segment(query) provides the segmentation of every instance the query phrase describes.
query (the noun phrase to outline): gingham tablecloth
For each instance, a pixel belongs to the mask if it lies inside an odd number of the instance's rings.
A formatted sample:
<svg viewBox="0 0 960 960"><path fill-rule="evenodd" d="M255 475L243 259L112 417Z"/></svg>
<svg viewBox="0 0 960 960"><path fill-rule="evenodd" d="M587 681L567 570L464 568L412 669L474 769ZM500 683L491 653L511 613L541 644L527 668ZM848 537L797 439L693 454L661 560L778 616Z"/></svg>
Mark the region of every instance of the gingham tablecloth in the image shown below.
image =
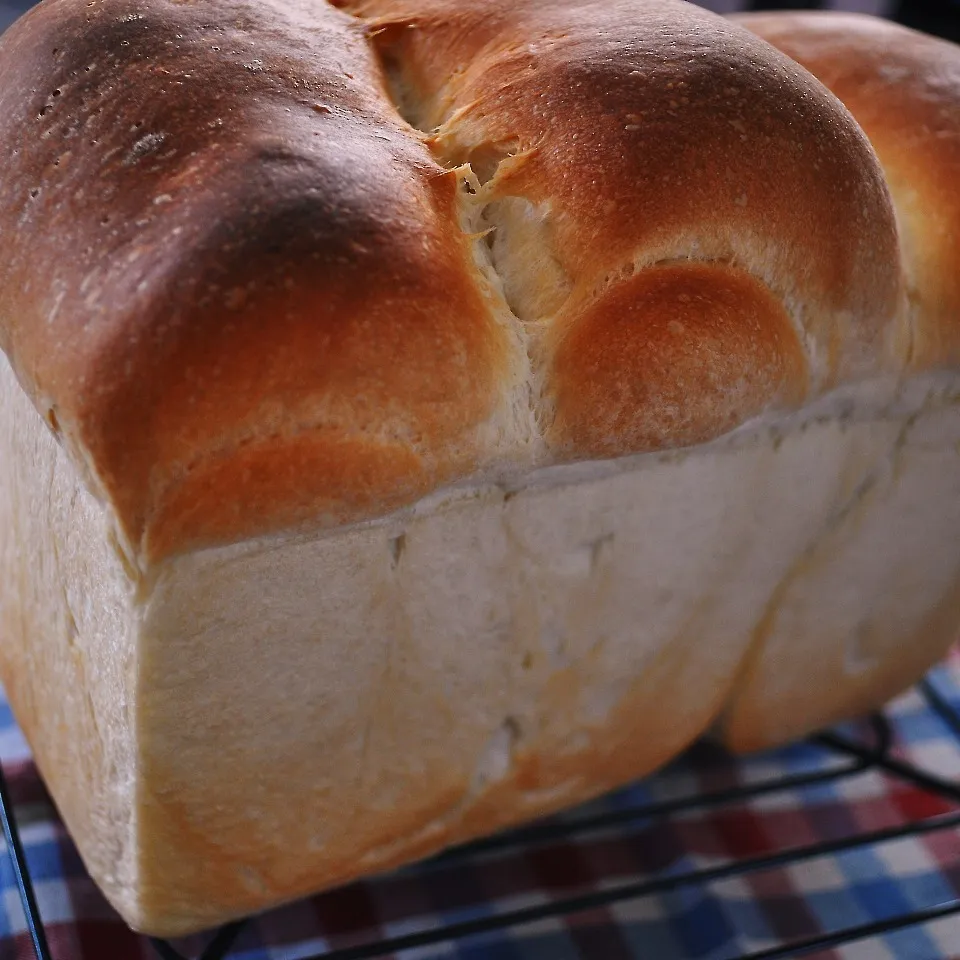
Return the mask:
<svg viewBox="0 0 960 960"><path fill-rule="evenodd" d="M956 810L959 806L889 774L874 769L839 781L784 791L708 811L692 810L663 821L650 820L435 860L270 913L248 924L229 957L239 960L293 960L338 947L480 917L646 878L668 876L794 847L903 824ZM960 899L960 834L947 830L853 850L581 913L400 954L404 960L693 960L722 960L814 935ZM5 701L0 702L0 749L55 960L146 960L156 955L115 916L89 880L41 782ZM562 819L740 785L849 762L813 743L737 762L704 744L661 774ZM887 712L895 735L894 756L960 784L960 739L915 690L897 700ZM951 918L814 956L860 960L960 958L960 918ZM11 865L1 858L0 959L25 960L32 957ZM954 658L931 675L937 689L960 712L960 659ZM175 945L187 956L198 956L205 941L201 938ZM841 731L868 741L867 725L855 724Z"/></svg>

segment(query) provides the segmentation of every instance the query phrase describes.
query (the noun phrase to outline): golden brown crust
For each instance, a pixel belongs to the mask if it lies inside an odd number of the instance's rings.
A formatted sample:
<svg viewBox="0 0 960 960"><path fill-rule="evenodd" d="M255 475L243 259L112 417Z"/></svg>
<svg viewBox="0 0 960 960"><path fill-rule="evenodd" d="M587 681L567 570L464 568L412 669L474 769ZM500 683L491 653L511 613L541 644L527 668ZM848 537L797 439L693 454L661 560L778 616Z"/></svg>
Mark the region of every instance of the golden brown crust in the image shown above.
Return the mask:
<svg viewBox="0 0 960 960"><path fill-rule="evenodd" d="M304 523L333 526L386 513L442 485L505 461L526 466L705 441L772 407L796 405L838 384L899 369L900 269L893 213L876 159L856 123L811 76L751 34L709 13L669 0L613 0L601 8L584 0L341 0L354 18L324 3L224 0L194 6L169 0L51 0L19 22L0 45L0 217L17 228L17 244L0 264L0 340L26 389L117 513L124 538L142 563L203 545L236 541ZM614 350L596 338L622 336L643 269L685 259L718 266L687 272L627 348ZM724 335L679 353L667 331L682 295L723 301ZM510 317L482 274L473 228L493 228L492 255L509 301L544 315ZM428 139L399 119L374 47L392 71L411 118L439 129ZM524 218L497 222L495 207L517 200L537 212L539 226L524 240ZM507 423L536 423L545 436L513 436ZM467 161L478 176L472 201L460 190ZM578 345L594 365L585 371L559 342ZM679 400L678 416L659 417Z"/></svg>
<svg viewBox="0 0 960 960"><path fill-rule="evenodd" d="M686 264L655 266L617 284L591 308L571 318L566 330L561 322L552 363L556 394L556 444L569 443L581 454L602 457L624 450L653 450L676 444L690 445L707 441L732 429L776 403L794 408L807 392L806 360L790 318L780 301L752 277L725 264Z"/></svg>
<svg viewBox="0 0 960 960"><path fill-rule="evenodd" d="M853 14L803 12L739 15L739 22L796 60L835 93L864 129L878 155L894 200L903 239L903 253L913 308L916 339L913 358L916 369L956 365L960 360L960 111L960 47L877 18Z"/></svg>
<svg viewBox="0 0 960 960"><path fill-rule="evenodd" d="M357 23L324 4L278 2L250 4L51 0L5 35L0 53L1 207L6 225L19 225L0 266L3 307L0 341L41 411L51 408L73 451L91 466L133 544L151 555L244 537L323 514L336 522L392 508L399 491L407 500L477 463L475 429L490 416L498 397L505 346L474 276L475 271L454 207L457 179L439 168L383 95L380 72ZM255 474L265 468L278 478L273 497Z"/></svg>
<svg viewBox="0 0 960 960"><path fill-rule="evenodd" d="M550 432L556 454L587 456L636 452L640 436L662 447L711 438L732 424L730 412L763 409L780 396L763 371L749 368L758 357L747 331L761 330L761 339L782 336L783 304L787 304L810 357L810 396L859 377L898 367L899 256L893 213L875 156L849 115L811 76L748 33L690 4L656 0L616 0L600 5L579 0L339 0L341 6L370 19L372 36L397 71L420 125L437 128L431 144L445 162L472 162L486 183L486 201L518 196L547 214L551 249L567 279L569 301L560 311L566 325L579 311L588 327L595 323L594 297L610 296L611 309L623 307L625 294L604 291L626 272L668 260L722 261L754 275L780 299L761 320L751 302L734 337L744 353L730 364L706 348L700 356L716 386L710 398L695 396L675 421L682 428L650 423L690 385L687 375L667 376L630 419L617 399L619 382L642 383L658 360L631 346L584 392L586 372L573 361L554 368L544 359L546 397L566 397L567 414ZM711 401L725 389L741 394L745 376L750 402L714 412ZM692 271L690 296L703 294L699 274ZM666 302L654 322L669 324L672 308ZM496 153L516 156L493 172ZM605 440L580 446L581 439L600 433ZM543 283L530 266L528 286ZM631 400L640 400L641 390L630 388ZM615 352L594 344L613 361Z"/></svg>

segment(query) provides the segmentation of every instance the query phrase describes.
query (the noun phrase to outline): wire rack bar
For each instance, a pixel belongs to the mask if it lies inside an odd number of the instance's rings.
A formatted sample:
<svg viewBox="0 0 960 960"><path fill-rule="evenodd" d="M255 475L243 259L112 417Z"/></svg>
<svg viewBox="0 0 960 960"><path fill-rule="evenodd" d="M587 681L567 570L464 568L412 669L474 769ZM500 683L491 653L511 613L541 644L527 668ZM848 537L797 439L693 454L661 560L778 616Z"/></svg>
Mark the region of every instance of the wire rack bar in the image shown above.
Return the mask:
<svg viewBox="0 0 960 960"><path fill-rule="evenodd" d="M900 779L908 781L921 788L957 803L960 803L960 784L949 781L915 767L908 763L890 756L878 756L873 759L873 764ZM854 742L842 737L833 735L822 735L819 739L825 744L840 752L863 758L870 757L870 753Z"/></svg>
<svg viewBox="0 0 960 960"><path fill-rule="evenodd" d="M835 933L808 938L792 944L752 953L741 958L741 960L779 960L783 958L804 956L816 951L848 945L898 930L920 925L960 914L960 899L941 905L916 911L908 914L854 927Z"/></svg>
<svg viewBox="0 0 960 960"><path fill-rule="evenodd" d="M221 928L207 946L198 960L224 960L240 932L245 925L245 921L236 921ZM149 942L162 960L188 960L184 956L175 950L168 942L155 938L149 938Z"/></svg>
<svg viewBox="0 0 960 960"><path fill-rule="evenodd" d="M929 678L924 678L919 685L921 691L927 702L960 740L960 716Z"/></svg>
<svg viewBox="0 0 960 960"><path fill-rule="evenodd" d="M960 828L960 812L928 818L924 820L732 862L715 867L695 870L649 880L638 881L519 909L494 916L461 922L317 955L313 960L369 960L405 950L425 947L504 929L583 912L628 900L640 899L694 884L707 884L783 866L790 866L832 854L940 831Z"/></svg>
<svg viewBox="0 0 960 960"><path fill-rule="evenodd" d="M16 823L13 804L10 797L4 773L0 763L0 819L24 912L28 931L38 960L52 960L44 929L18 827Z"/></svg>

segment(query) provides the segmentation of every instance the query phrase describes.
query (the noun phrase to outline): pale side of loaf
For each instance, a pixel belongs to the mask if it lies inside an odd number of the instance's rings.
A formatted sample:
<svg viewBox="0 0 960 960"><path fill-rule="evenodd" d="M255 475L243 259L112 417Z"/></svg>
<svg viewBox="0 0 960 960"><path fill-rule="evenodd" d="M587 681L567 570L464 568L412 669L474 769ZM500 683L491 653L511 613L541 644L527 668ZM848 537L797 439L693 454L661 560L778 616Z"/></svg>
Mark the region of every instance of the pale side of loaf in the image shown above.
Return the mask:
<svg viewBox="0 0 960 960"><path fill-rule="evenodd" d="M782 741L882 704L943 654L960 624L960 377L950 283L934 284L956 249L960 216L937 208L933 237L903 227L904 199L870 133L804 68L740 26L670 0L400 0L211 2L47 0L0 41L0 574L0 673L41 769L93 876L132 926L161 935L185 933L384 868L593 796L656 768L710 728L744 750ZM960 135L960 50L945 46L935 71L944 143ZM902 169L949 171L951 153L939 141L925 158L920 137ZM851 54L868 78L880 69L868 46Z"/></svg>

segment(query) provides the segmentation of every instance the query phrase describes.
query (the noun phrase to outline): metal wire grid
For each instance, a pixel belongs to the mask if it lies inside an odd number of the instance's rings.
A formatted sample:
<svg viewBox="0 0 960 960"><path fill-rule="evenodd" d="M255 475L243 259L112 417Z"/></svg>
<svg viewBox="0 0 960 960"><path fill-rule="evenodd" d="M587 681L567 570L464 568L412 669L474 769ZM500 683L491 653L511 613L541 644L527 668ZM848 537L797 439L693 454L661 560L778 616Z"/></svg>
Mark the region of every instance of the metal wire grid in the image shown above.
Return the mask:
<svg viewBox="0 0 960 960"><path fill-rule="evenodd" d="M466 922L460 922L325 953L313 960L373 960L416 948L437 946L494 930L519 927L542 920L561 917L623 901L655 896L681 887L702 886L728 878L801 863L823 856L915 836L960 828L960 784L952 783L892 755L892 734L889 722L881 713L870 720L870 736L862 741L831 732L811 738L829 757L846 761L830 769L773 778L763 782L557 822L545 823L484 839L441 855L447 860L571 837L590 831L641 821L664 821L686 811L731 806L762 796L813 785L845 780L878 770L952 803L957 809L911 823L794 848L665 877L639 881ZM778 960L851 944L897 930L960 914L960 899L877 922L853 926L838 931L743 955L742 960ZM37 960L58 960L49 949L3 771L0 764L0 818ZM924 699L960 740L960 715L927 679L918 686ZM246 921L225 925L210 941L197 960L229 960L229 952ZM189 960L165 940L150 940L160 960Z"/></svg>

